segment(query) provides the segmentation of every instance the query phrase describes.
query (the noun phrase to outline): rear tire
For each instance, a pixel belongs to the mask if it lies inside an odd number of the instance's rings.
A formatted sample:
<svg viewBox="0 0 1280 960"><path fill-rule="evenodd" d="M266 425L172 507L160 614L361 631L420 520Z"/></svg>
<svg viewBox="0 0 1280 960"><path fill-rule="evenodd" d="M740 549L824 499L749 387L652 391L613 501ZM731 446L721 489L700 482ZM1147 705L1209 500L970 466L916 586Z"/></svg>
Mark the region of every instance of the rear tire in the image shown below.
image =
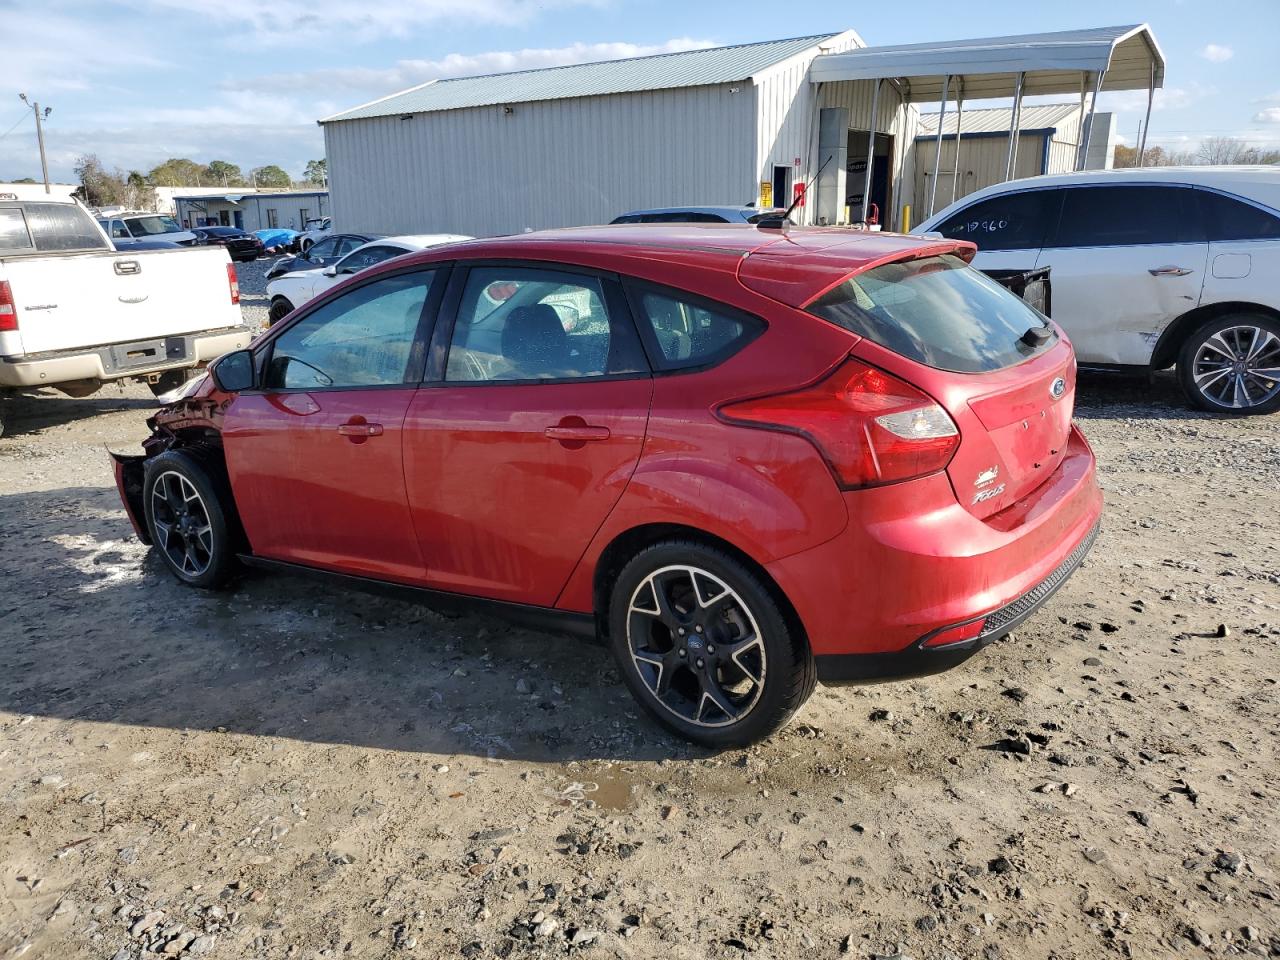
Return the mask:
<svg viewBox="0 0 1280 960"><path fill-rule="evenodd" d="M1264 313L1238 313L1219 318L1204 325L1191 334L1181 348L1177 364L1177 376L1188 401L1197 408L1211 412L1241 415L1266 414L1280 409L1280 322Z"/></svg>
<svg viewBox="0 0 1280 960"><path fill-rule="evenodd" d="M805 640L790 623L764 580L728 552L693 541L672 540L649 546L625 565L612 587L609 611L610 642L623 680L643 709L665 729L702 746L718 749L742 747L764 739L782 727L810 696L816 683L816 665Z"/></svg>
<svg viewBox="0 0 1280 960"><path fill-rule="evenodd" d="M146 523L154 547L165 564L179 581L190 586L205 589L215 589L225 585L237 569L238 523L225 471L216 454L196 447L166 451L146 462L143 489L143 503Z"/></svg>
<svg viewBox="0 0 1280 960"><path fill-rule="evenodd" d="M283 297L276 297L271 302L268 313L268 326L273 326L294 310L294 308L290 301Z"/></svg>

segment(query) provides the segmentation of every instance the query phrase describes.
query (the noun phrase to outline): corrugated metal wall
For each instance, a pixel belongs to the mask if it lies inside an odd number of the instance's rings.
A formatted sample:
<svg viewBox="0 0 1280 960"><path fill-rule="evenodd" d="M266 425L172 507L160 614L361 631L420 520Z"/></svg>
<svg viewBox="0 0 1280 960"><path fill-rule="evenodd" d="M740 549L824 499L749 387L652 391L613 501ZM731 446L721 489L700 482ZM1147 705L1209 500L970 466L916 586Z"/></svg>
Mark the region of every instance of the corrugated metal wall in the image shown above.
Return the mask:
<svg viewBox="0 0 1280 960"><path fill-rule="evenodd" d="M338 229L396 234L444 231L481 236L560 226L602 223L630 209L679 204L747 203L755 194L755 107L749 82L513 105L509 115L499 106L329 123L324 126L334 221Z"/></svg>
<svg viewBox="0 0 1280 960"><path fill-rule="evenodd" d="M955 200L979 189L1005 181L1008 141L1007 136L965 137L960 150L961 174L955 190ZM916 165L915 186L919 209L913 219L918 223L926 218L929 192L934 167L935 143L933 139L915 141ZM1042 171L1045 137L1041 134L1022 133L1019 137L1014 179L1040 175ZM956 140L944 138L942 144L939 179L935 212L939 211L952 202L952 187L956 153Z"/></svg>
<svg viewBox="0 0 1280 960"><path fill-rule="evenodd" d="M913 165L914 161L912 145L918 126L918 110L908 105L904 106L902 97L895 85L886 80L881 85L877 115L877 132L893 135L893 144L890 203L892 209L882 214L886 229L896 229L899 225L903 204L914 204ZM865 130L870 129L874 81L844 81L821 85L821 107L848 108L850 129ZM841 170L840 196L848 194ZM920 219L918 212L912 214L913 223Z"/></svg>
<svg viewBox="0 0 1280 960"><path fill-rule="evenodd" d="M793 182L807 180L816 172L809 169L816 140L816 121L811 86L808 80L808 69L818 50L812 50L771 68L756 80L755 91L758 117L756 135L757 181L771 181L774 165L791 166ZM860 47L857 36L849 35L822 47L826 53L842 52ZM775 203L788 204L790 199L775 198ZM802 161L798 167L793 163L797 157Z"/></svg>

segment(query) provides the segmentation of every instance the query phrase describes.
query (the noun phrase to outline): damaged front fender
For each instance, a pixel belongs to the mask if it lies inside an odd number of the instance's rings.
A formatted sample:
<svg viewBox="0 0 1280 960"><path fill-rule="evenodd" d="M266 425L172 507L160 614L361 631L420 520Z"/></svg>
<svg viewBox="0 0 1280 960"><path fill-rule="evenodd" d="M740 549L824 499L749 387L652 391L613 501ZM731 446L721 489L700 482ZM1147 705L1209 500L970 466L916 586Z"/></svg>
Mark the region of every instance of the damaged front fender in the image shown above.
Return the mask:
<svg viewBox="0 0 1280 960"><path fill-rule="evenodd" d="M141 542L150 546L152 541L146 526L143 502L143 487L146 456L111 453L113 463L116 486L129 519L135 533Z"/></svg>

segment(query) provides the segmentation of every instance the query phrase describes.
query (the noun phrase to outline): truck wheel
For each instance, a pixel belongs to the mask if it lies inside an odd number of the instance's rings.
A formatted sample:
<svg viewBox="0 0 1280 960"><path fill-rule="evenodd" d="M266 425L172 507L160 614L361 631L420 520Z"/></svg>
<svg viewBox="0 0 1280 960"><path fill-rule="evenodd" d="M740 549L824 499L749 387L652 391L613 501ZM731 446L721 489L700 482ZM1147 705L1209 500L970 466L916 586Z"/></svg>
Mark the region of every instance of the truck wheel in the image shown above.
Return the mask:
<svg viewBox="0 0 1280 960"><path fill-rule="evenodd" d="M237 567L238 522L225 473L216 457L197 448L166 451L146 462L143 489L145 520L154 546L165 564L179 581L187 585L204 589L215 589L226 584Z"/></svg>
<svg viewBox="0 0 1280 960"><path fill-rule="evenodd" d="M294 308L290 301L283 297L276 297L271 302L268 313L268 326L273 326L290 313Z"/></svg>
<svg viewBox="0 0 1280 960"><path fill-rule="evenodd" d="M1280 409L1280 321L1264 314L1240 313L1218 318L1195 331L1182 346L1177 365L1178 379L1189 401L1198 408L1212 412L1242 414L1266 414Z"/></svg>
<svg viewBox="0 0 1280 960"><path fill-rule="evenodd" d="M148 381L148 385L154 395L158 397L182 386L192 375L194 371L188 368L172 370L162 372L154 382Z"/></svg>
<svg viewBox="0 0 1280 960"><path fill-rule="evenodd" d="M7 395L4 391L0 391L0 437L3 436L5 429L5 421L8 404Z"/></svg>

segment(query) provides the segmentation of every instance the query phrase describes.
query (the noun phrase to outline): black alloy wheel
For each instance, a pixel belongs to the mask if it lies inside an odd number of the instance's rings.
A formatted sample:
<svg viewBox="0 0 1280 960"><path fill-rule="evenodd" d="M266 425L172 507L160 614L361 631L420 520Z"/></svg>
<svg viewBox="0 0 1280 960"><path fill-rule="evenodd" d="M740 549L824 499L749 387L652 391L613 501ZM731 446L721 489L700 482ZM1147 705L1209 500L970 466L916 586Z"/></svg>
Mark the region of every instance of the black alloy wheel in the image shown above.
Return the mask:
<svg viewBox="0 0 1280 960"><path fill-rule="evenodd" d="M215 454L194 450L168 450L147 462L143 493L145 517L153 545L171 572L184 584L202 588L215 588L225 584L236 567L236 542L231 531L238 529L225 476Z"/></svg>
<svg viewBox="0 0 1280 960"><path fill-rule="evenodd" d="M814 664L805 643L788 623L769 588L754 572L725 552L698 543L677 541L655 545L642 552L623 569L614 587L610 611L610 639L625 682L645 710L667 729L702 745L721 748L752 744L780 728L808 697L814 686Z"/></svg>

